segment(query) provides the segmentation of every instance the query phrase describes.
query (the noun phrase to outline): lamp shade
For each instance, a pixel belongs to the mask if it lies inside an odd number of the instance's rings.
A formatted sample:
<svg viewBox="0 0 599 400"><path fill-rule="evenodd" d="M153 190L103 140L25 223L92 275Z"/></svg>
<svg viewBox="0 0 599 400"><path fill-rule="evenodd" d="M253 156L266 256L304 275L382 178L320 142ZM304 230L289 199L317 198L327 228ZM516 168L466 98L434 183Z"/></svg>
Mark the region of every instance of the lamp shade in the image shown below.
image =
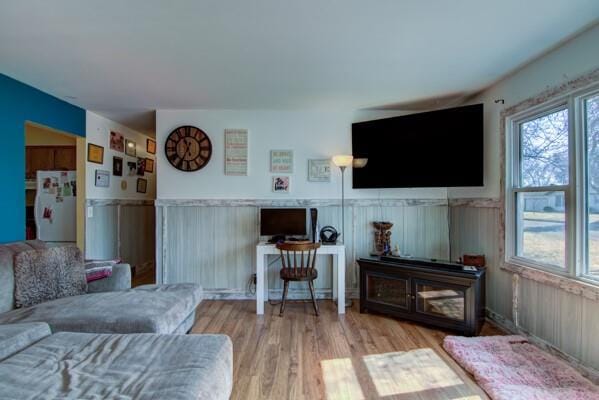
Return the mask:
<svg viewBox="0 0 599 400"><path fill-rule="evenodd" d="M361 168L365 167L368 161L368 158L354 158L353 161L353 168Z"/></svg>
<svg viewBox="0 0 599 400"><path fill-rule="evenodd" d="M335 155L337 156L333 156L332 160L334 164L338 167L348 167L352 165L353 156L351 155Z"/></svg>

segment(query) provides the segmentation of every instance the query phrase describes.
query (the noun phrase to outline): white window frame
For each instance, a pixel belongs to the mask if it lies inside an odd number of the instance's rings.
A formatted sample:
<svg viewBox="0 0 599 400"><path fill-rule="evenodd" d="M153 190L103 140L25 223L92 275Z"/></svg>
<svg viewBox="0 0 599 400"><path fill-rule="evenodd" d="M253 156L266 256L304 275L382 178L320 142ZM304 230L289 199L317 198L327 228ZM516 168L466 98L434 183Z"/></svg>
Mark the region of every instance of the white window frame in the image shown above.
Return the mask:
<svg viewBox="0 0 599 400"><path fill-rule="evenodd" d="M586 249L586 199L587 195L586 180L586 146L584 101L599 94L599 85L595 84L585 88L566 94L506 117L505 122L505 199L505 263L513 265L534 268L598 284L599 277L587 275L588 255ZM557 111L565 108L568 113L568 139L569 163L568 184L539 187L520 187L520 134L519 127L523 123ZM522 257L517 255L518 234L516 225L517 215L516 193L521 192L550 192L553 191L564 191L565 221L565 263L564 268Z"/></svg>

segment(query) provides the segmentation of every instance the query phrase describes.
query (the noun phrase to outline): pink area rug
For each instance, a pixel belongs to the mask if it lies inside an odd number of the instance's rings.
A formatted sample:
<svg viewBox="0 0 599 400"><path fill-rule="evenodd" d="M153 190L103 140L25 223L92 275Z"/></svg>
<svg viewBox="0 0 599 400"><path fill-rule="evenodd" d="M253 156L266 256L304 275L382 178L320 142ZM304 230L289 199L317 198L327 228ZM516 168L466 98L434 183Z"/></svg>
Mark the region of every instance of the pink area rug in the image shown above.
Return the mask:
<svg viewBox="0 0 599 400"><path fill-rule="evenodd" d="M599 388L583 377L574 369L561 360L531 344L523 336L494 336L470 338L453 336L449 336L444 339L443 347L465 370L472 374L477 382L493 400L574 400L599 399Z"/></svg>

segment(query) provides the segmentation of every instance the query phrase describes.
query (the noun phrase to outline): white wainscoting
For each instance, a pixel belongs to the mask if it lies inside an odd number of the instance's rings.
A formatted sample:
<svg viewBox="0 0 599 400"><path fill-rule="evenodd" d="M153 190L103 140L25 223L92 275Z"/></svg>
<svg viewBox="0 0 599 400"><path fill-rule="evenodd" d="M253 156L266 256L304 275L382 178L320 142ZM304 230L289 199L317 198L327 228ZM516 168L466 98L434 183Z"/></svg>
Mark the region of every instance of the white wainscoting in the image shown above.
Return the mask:
<svg viewBox="0 0 599 400"><path fill-rule="evenodd" d="M166 283L181 282L194 282L202 285L207 298L254 298L247 286L255 269L255 246L259 239L259 207L317 207L320 227L331 225L340 230L341 210L338 200L157 200L156 205L157 236L157 281ZM357 297L358 287L358 270L355 259L369 255L373 248L373 220L393 221L392 243L399 245L402 252L418 257L447 258L449 253L447 201L443 200L366 200L348 200L345 211L345 243L347 248L346 289L348 297ZM322 298L331 297L332 276L330 257L321 256L318 262L319 277L316 283L317 295ZM272 256L268 273L270 298L279 298L281 285L278 273L280 266L277 257ZM291 285L290 298L305 298L307 293L301 285Z"/></svg>
<svg viewBox="0 0 599 400"><path fill-rule="evenodd" d="M85 255L86 259L110 259L119 258L135 267L137 272L150 268L154 268L155 246L155 214L153 200L103 200L88 199L86 205L93 208L93 217L86 219L86 236Z"/></svg>

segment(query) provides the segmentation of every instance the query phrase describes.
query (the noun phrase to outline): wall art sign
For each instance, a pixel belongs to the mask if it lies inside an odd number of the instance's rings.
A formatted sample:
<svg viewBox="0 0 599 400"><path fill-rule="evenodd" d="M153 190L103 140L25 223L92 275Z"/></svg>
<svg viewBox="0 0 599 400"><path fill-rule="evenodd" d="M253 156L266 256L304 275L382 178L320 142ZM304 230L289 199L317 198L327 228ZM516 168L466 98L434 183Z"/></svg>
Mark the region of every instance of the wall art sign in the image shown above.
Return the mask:
<svg viewBox="0 0 599 400"><path fill-rule="evenodd" d="M225 129L225 175L240 176L248 176L248 131L244 129Z"/></svg>
<svg viewBox="0 0 599 400"><path fill-rule="evenodd" d="M308 181L315 182L331 182L331 164L329 159L308 159Z"/></svg>
<svg viewBox="0 0 599 400"><path fill-rule="evenodd" d="M273 176L272 179L272 191L276 193L289 193L290 189L290 180L289 176Z"/></svg>
<svg viewBox="0 0 599 400"><path fill-rule="evenodd" d="M105 188L109 187L110 181L110 172L105 170L96 170L95 173L95 186L98 187L105 187Z"/></svg>
<svg viewBox="0 0 599 400"><path fill-rule="evenodd" d="M293 150L271 150L271 166L270 171L274 173L293 173Z"/></svg>

